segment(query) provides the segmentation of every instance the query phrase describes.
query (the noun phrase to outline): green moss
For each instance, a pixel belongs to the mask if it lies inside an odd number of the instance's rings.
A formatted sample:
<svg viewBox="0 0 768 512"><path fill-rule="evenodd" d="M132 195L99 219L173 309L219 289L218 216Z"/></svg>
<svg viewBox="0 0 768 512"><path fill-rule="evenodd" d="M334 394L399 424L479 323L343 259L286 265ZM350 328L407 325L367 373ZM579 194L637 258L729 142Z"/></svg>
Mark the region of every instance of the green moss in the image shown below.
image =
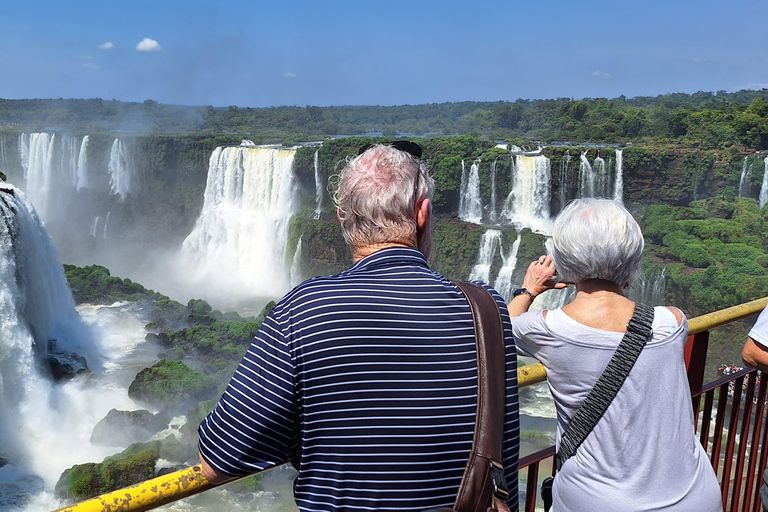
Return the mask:
<svg viewBox="0 0 768 512"><path fill-rule="evenodd" d="M133 399L147 403L162 409L177 410L187 404L210 396L214 388L214 384L210 377L203 373L190 368L180 361L160 360L151 367L145 369L138 373L128 390L128 395Z"/></svg>

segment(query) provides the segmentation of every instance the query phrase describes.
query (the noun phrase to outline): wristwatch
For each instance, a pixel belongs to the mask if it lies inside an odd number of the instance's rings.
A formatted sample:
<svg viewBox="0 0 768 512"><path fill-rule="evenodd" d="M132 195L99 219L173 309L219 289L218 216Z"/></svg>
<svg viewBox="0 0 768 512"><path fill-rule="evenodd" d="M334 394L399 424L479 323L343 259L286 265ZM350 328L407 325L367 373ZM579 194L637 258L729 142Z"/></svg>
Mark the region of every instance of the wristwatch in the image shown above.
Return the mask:
<svg viewBox="0 0 768 512"><path fill-rule="evenodd" d="M535 297L532 293L525 288L519 288L515 290L514 290L512 294L513 298L518 296L519 295L524 294L528 295L532 301Z"/></svg>

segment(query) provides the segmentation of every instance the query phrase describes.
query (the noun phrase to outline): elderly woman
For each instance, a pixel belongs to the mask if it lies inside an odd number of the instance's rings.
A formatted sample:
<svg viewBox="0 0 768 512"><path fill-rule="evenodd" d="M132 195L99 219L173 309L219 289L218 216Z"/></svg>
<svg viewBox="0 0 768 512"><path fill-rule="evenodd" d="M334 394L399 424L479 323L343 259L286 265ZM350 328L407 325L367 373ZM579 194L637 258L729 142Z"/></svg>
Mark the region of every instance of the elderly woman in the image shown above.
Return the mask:
<svg viewBox="0 0 768 512"><path fill-rule="evenodd" d="M717 479L705 452L695 436L690 394L683 354L687 333L687 322L682 312L674 307L656 306L653 311L652 333L630 373L605 413L571 458L566 460L554 480L552 511L639 511L644 510L721 511L721 497ZM546 367L549 386L557 409L557 448L568 424L603 372L625 333L636 304L623 294L640 264L644 243L638 224L623 206L611 200L584 199L571 202L554 222L552 255L542 257L530 264L523 285L509 305L518 352L538 359ZM550 288L563 287L563 283L574 283L577 292L574 300L561 308L549 311L527 311L534 297ZM551 280L557 272L557 285Z"/></svg>

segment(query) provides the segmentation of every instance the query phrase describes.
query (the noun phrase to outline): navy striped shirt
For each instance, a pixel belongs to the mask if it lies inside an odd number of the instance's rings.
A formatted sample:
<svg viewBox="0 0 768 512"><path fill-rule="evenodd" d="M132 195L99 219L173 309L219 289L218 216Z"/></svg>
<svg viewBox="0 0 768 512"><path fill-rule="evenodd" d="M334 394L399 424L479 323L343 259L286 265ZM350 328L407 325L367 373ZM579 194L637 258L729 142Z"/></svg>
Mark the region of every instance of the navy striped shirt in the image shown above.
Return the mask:
<svg viewBox="0 0 768 512"><path fill-rule="evenodd" d="M298 286L273 307L215 409L199 426L201 455L219 472L240 477L290 460L299 471L294 496L301 511L414 510L453 505L472 444L477 394L477 374L473 322L468 303L457 287L429 268L421 252L410 248L387 248L372 254L339 275L314 278ZM505 302L491 288L501 310L507 343L504 460L512 510L517 510L517 471L519 436L515 346Z"/></svg>

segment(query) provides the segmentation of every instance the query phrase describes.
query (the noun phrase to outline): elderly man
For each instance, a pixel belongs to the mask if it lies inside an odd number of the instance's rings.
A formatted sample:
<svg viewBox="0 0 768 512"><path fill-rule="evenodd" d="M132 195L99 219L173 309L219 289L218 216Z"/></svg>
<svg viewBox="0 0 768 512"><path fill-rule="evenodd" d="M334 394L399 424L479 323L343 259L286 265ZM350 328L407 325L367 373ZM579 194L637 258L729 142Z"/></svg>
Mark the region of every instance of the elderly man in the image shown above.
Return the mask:
<svg viewBox="0 0 768 512"><path fill-rule="evenodd" d="M399 140L391 145L375 145L365 148L342 170L334 197L343 234L352 251L354 266L338 275L313 278L292 290L270 312L214 411L199 425L200 453L205 477L217 484L289 461L299 471L293 493L300 511L419 510L453 505L471 448L476 409L477 376L473 322L468 303L457 287L427 265L431 242L431 198L435 187L422 160L419 145ZM492 290L501 311L507 343L504 457L510 509L517 510L518 404L516 388L516 357L509 319L503 299Z"/></svg>
<svg viewBox="0 0 768 512"><path fill-rule="evenodd" d="M762 311L754 325L750 331L742 352L742 357L743 361L746 365L760 370L765 373L768 373L768 307ZM768 512L768 468L763 475L763 484L760 492L763 510Z"/></svg>

